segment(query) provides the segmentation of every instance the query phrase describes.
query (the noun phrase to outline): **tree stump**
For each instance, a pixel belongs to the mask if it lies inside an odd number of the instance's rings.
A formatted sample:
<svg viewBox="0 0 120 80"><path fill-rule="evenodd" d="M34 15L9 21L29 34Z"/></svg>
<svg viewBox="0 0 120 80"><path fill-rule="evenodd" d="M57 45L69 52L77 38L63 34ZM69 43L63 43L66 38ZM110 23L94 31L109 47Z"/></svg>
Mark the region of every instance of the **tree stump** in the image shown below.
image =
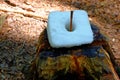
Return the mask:
<svg viewBox="0 0 120 80"><path fill-rule="evenodd" d="M68 48L52 48L49 43L48 41L46 29L43 31L39 38L38 44L36 52L36 56L32 63L31 64L27 69L27 74L30 73L28 74L30 75L26 75L26 79L31 79L31 78L35 80L89 80L119 80L118 74L117 73L115 69L117 66L117 64L115 63L113 55L108 42L105 36L100 33L100 31L95 25L91 24L92 29L94 34L94 42L90 44Z"/></svg>

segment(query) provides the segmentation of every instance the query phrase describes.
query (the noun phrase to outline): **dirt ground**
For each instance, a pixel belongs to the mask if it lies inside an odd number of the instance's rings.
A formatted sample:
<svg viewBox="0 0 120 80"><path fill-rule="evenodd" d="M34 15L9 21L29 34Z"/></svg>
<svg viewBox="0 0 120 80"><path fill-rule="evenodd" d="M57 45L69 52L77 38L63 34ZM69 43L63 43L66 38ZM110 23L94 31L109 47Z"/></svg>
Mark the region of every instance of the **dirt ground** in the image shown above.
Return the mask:
<svg viewBox="0 0 120 80"><path fill-rule="evenodd" d="M0 26L0 80L24 80L24 76L21 71L24 66L24 64L28 64L34 59L37 42L40 34L47 26L47 19L49 12L57 10L62 11L67 11L74 10L83 9L87 11L91 22L92 23L99 27L102 33L105 34L108 39L114 55L115 59L115 60L119 65L120 61L120 15L119 10L120 12L120 0L71 0L22 0L0 0L0 21L1 19Z"/></svg>

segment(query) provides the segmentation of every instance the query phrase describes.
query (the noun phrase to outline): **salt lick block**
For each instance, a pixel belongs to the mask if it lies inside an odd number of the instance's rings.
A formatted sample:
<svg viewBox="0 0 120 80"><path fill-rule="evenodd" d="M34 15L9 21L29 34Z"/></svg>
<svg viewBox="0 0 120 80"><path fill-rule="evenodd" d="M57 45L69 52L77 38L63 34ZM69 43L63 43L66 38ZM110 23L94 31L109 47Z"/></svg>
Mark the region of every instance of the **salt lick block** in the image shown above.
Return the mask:
<svg viewBox="0 0 120 80"><path fill-rule="evenodd" d="M70 11L63 12L55 11L50 13L48 19L48 24L47 29L48 39L51 46L55 48L65 47L69 47L78 46L85 44L89 44L92 43L93 39L93 34L90 24L88 17L87 12L83 10L75 10L73 14L73 18L72 20L73 28L71 32L68 30L70 25Z"/></svg>

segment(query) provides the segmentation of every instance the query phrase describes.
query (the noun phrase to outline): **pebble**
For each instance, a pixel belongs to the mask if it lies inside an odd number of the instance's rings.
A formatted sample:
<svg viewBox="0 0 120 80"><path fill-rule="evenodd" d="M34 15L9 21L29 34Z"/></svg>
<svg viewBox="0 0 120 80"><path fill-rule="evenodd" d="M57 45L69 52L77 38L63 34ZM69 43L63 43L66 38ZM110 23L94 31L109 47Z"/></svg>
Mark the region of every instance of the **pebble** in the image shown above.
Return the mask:
<svg viewBox="0 0 120 80"><path fill-rule="evenodd" d="M112 41L115 42L115 38L113 38Z"/></svg>

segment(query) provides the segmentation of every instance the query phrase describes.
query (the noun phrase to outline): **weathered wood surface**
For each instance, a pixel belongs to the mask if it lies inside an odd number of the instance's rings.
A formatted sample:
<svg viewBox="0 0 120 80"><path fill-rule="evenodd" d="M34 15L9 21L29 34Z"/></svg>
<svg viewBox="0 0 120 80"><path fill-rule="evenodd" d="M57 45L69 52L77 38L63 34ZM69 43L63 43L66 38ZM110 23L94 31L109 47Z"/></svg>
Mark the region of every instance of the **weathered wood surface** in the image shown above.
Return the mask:
<svg viewBox="0 0 120 80"><path fill-rule="evenodd" d="M70 0L58 0L60 1L54 0L56 1L50 0L0 0L0 15L3 14L5 14L6 15L4 23L0 27L0 58L1 64L4 64L9 66L7 70L7 68L0 68L3 70L1 74L3 77L1 78L0 76L0 79L5 78L10 80L14 80L17 78L23 80L23 75L22 75L19 67L17 68L15 67L24 63L30 63L26 61L31 61L31 59L33 59L35 51L35 47L36 47L39 36L43 30L47 27L47 18L50 11L57 10L63 11L70 10L79 9L83 9L87 10L88 13L91 21L93 23L99 27L101 31L107 35L109 40L109 45L111 49L113 54L110 56L114 56L113 59L113 60L117 62L118 65L120 65L120 45L117 43L120 43L120 24L119 19L120 21L120 15L119 11L120 7L119 0L82 0L78 1L74 0L72 3L72 6L70 6ZM29 56L26 60L22 58L23 54L26 54L23 56ZM14 62L14 59L17 59L14 65L10 62L13 60ZM7 55L9 55L9 58L6 58L6 56ZM19 72L14 72L16 71L14 70L18 71ZM4 66L4 65L0 65L0 66ZM8 45L10 44L11 46ZM2 53L7 53L5 54ZM12 55L9 54L11 53ZM20 55L21 53L21 57Z"/></svg>

